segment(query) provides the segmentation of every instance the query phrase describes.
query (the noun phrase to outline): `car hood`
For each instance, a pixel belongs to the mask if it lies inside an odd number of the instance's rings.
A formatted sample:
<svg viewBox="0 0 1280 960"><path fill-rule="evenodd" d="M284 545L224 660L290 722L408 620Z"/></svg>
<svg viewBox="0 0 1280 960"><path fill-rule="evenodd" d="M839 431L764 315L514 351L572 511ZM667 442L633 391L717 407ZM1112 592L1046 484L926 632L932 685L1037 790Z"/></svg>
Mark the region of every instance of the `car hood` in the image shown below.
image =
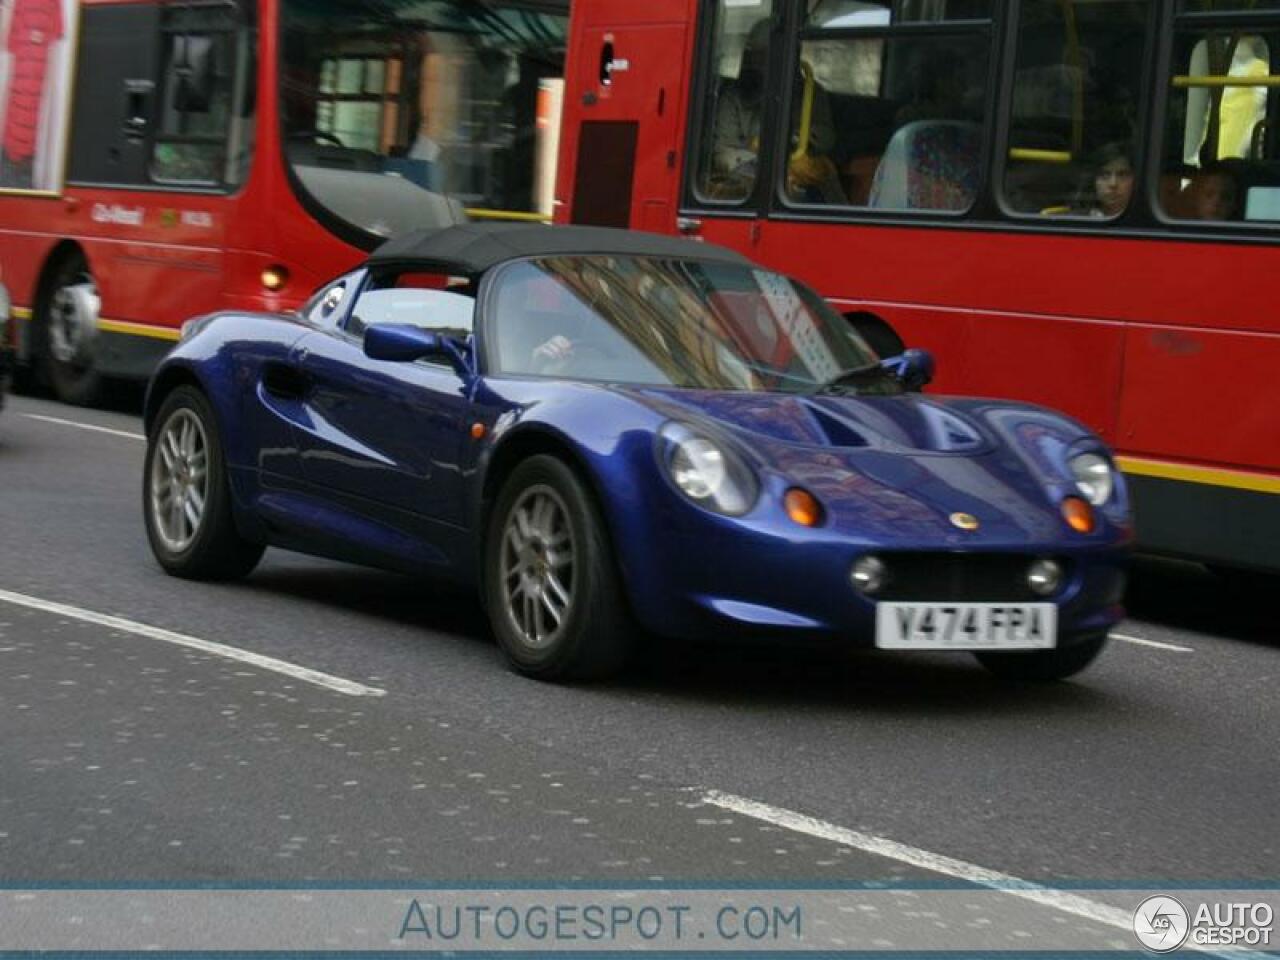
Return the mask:
<svg viewBox="0 0 1280 960"><path fill-rule="evenodd" d="M741 434L793 444L827 448L887 450L900 453L915 452L963 454L970 456L991 450L997 439L983 415L963 407L965 401L927 398L914 394L866 397L830 395L806 396L778 394L623 388L623 392L674 417L684 416L695 420L708 419Z"/></svg>
<svg viewBox="0 0 1280 960"><path fill-rule="evenodd" d="M906 394L892 397L804 396L654 389L621 388L634 399L667 416L734 438L735 444L764 474L780 474L782 483L802 485L819 497L827 511L830 529L903 545L1014 546L1060 540L1067 533L1057 503L1074 489L1063 468L1068 448L1091 435L1072 420L1042 408L1012 402ZM951 516L959 512L972 514L981 521L978 531L960 531Z"/></svg>

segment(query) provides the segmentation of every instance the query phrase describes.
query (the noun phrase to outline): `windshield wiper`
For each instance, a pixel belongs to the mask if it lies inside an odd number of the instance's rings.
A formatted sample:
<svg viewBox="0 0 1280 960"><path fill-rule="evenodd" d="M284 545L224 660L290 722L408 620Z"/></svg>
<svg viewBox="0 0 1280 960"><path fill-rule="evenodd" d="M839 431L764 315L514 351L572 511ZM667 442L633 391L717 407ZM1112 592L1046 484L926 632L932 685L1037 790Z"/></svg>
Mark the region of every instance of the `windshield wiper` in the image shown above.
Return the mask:
<svg viewBox="0 0 1280 960"><path fill-rule="evenodd" d="M874 361L867 364L842 370L830 378L817 385L814 393L823 393L844 386L849 386L883 380L886 376L893 377L879 362Z"/></svg>

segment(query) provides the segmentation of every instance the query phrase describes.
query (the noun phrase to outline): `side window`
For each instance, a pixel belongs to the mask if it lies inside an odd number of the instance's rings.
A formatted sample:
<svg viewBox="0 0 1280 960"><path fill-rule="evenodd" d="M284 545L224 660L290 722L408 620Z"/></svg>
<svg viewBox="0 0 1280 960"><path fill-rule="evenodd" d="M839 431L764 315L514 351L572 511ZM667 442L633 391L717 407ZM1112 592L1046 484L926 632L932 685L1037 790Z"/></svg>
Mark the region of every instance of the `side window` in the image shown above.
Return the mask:
<svg viewBox="0 0 1280 960"><path fill-rule="evenodd" d="M169 184L237 186L246 177L252 146L253 122L253 86L250 31L241 24L239 9L231 4L166 7L163 21L161 78L151 169L152 180Z"/></svg>
<svg viewBox="0 0 1280 960"><path fill-rule="evenodd" d="M371 326L384 323L410 324L434 332L460 338L470 337L473 328L475 301L470 285L444 289L444 277L422 272L404 272L375 277L358 293L346 322L346 332L359 338Z"/></svg>
<svg viewBox="0 0 1280 960"><path fill-rule="evenodd" d="M696 165L695 193L702 200L742 202L754 193L757 178L761 135L761 122L768 68L773 0L718 0L715 8L706 124Z"/></svg>
<svg viewBox="0 0 1280 960"><path fill-rule="evenodd" d="M1279 104L1273 85L1280 83L1274 63L1280 55L1280 17L1270 27L1264 22L1244 28L1205 21L1203 14L1238 8L1236 3L1183 2L1177 12L1170 77L1166 88L1167 104L1158 196L1162 211L1170 218L1214 222L1249 221L1280 221L1280 132L1277 128ZM1193 21L1183 16L1188 13L1202 14Z"/></svg>
<svg viewBox="0 0 1280 960"><path fill-rule="evenodd" d="M884 209L965 212L977 197L991 39L991 0L883 0L807 0L807 17L801 33L798 69L792 80L790 143L785 189L792 202L849 205Z"/></svg>
<svg viewBox="0 0 1280 960"><path fill-rule="evenodd" d="M1009 138L1002 194L1006 207L1017 213L1048 216L1074 215L1113 219L1125 213L1134 195L1139 108L1151 8L1150 0L1106 0L1102 2L1065 4L1058 0L1026 0L1020 5Z"/></svg>
<svg viewBox="0 0 1280 960"><path fill-rule="evenodd" d="M333 327L343 313L342 307L347 302L348 294L358 287L361 274L356 273L340 278L318 292L300 309L299 314L309 323L318 327Z"/></svg>

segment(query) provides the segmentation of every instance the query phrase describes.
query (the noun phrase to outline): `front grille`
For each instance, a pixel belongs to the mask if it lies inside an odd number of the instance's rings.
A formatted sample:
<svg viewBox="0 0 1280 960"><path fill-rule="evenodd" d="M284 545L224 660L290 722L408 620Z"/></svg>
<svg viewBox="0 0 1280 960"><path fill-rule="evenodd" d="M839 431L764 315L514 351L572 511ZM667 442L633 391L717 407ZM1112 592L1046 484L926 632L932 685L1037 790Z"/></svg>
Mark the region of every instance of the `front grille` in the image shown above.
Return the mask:
<svg viewBox="0 0 1280 960"><path fill-rule="evenodd" d="M1047 599L1033 593L1027 583L1026 574L1035 557L1021 554L921 553L877 553L887 567L888 581L874 599L894 601L1041 601ZM1065 562L1058 559L1064 570L1064 581L1069 574Z"/></svg>

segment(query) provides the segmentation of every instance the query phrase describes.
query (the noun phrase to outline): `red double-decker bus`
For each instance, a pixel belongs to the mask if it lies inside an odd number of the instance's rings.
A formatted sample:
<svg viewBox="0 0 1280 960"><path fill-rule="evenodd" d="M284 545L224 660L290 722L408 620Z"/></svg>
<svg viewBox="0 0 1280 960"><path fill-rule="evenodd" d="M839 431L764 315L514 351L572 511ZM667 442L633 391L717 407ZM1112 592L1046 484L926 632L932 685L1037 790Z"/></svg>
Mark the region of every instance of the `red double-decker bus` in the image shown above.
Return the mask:
<svg viewBox="0 0 1280 960"><path fill-rule="evenodd" d="M940 358L934 390L1016 397L1069 411L1100 432L1116 449L1134 496L1140 539L1146 547L1228 566L1280 570L1280 318L1274 308L1280 217L1280 0L647 0L594 0L573 10L556 219L688 233L733 247L807 281L837 305L881 353L926 346Z"/></svg>
<svg viewBox="0 0 1280 960"><path fill-rule="evenodd" d="M65 400L87 404L107 376L145 377L191 315L222 308L275 309L290 307L392 233L459 217L463 205L476 216L545 218L550 211L555 155L553 110L562 84L568 0L428 0L6 0L0 14L0 276L12 299L19 360Z"/></svg>

